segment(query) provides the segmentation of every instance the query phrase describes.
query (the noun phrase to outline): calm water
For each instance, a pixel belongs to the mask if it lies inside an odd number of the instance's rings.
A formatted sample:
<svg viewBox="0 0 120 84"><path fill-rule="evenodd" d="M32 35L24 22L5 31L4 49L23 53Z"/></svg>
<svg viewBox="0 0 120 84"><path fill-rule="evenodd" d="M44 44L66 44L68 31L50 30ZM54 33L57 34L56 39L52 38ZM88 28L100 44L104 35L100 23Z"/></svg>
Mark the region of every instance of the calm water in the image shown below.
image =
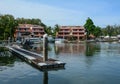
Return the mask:
<svg viewBox="0 0 120 84"><path fill-rule="evenodd" d="M55 58L67 63L64 70L42 72L32 67L26 63L15 56L11 54L7 51L8 52L0 52L1 53L0 56L0 84L120 84L120 43L92 43L90 44L58 44L60 45L49 44L49 57ZM36 47L29 49L38 53L41 53L42 47L41 49L38 45L37 47Z"/></svg>

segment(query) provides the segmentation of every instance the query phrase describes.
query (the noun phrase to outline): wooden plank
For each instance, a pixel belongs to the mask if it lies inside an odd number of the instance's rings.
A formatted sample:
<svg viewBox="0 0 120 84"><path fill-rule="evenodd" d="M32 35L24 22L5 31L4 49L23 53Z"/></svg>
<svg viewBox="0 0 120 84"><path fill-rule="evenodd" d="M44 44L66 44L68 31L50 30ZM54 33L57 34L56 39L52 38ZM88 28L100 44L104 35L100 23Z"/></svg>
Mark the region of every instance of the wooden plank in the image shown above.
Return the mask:
<svg viewBox="0 0 120 84"><path fill-rule="evenodd" d="M46 61L43 60L43 57L36 53L34 53L24 49L16 47L7 46L8 49L9 47L10 51L11 51L20 55L22 55L19 57L31 64L36 66L38 68L42 70L48 70L61 69L62 68L63 70L66 63L61 62L57 60L51 58Z"/></svg>

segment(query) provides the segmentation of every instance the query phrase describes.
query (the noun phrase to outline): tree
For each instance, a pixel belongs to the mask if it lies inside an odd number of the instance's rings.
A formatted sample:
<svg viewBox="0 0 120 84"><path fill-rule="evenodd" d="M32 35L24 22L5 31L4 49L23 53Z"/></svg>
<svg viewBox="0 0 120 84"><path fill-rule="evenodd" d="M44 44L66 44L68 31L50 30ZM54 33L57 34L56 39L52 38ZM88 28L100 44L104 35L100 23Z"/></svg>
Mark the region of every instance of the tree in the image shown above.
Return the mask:
<svg viewBox="0 0 120 84"><path fill-rule="evenodd" d="M5 15L0 15L0 29L2 30L1 33L2 36L0 36L5 38L4 39L9 39L8 38L8 37L12 37L10 38L14 37L15 29L17 26L18 25L16 21L12 15L7 14ZM1 38L2 40L3 38Z"/></svg>
<svg viewBox="0 0 120 84"><path fill-rule="evenodd" d="M52 28L50 26L45 28L45 32L49 35L52 35Z"/></svg>
<svg viewBox="0 0 120 84"><path fill-rule="evenodd" d="M107 25L106 27L101 29L102 31L102 35L106 36L107 35L112 36L116 36L120 34L120 26L119 25L115 25L111 26L112 25Z"/></svg>
<svg viewBox="0 0 120 84"><path fill-rule="evenodd" d="M43 25L43 24L40 19L36 18L29 19L25 18L17 18L16 21L20 24L28 24L39 25Z"/></svg>
<svg viewBox="0 0 120 84"><path fill-rule="evenodd" d="M106 28L109 36L111 37L112 35L113 30L112 32L113 29L112 26L108 25Z"/></svg>
<svg viewBox="0 0 120 84"><path fill-rule="evenodd" d="M98 25L96 28L95 26L94 33L95 37L99 37L101 34L101 29Z"/></svg>
<svg viewBox="0 0 120 84"><path fill-rule="evenodd" d="M57 23L54 27L53 33L54 31L53 36L56 36L56 33L58 33L60 29L60 27Z"/></svg>
<svg viewBox="0 0 120 84"><path fill-rule="evenodd" d="M87 34L87 38L88 38L90 34L94 34L95 26L92 20L88 17L88 20L87 18L86 22L84 26L86 30Z"/></svg>

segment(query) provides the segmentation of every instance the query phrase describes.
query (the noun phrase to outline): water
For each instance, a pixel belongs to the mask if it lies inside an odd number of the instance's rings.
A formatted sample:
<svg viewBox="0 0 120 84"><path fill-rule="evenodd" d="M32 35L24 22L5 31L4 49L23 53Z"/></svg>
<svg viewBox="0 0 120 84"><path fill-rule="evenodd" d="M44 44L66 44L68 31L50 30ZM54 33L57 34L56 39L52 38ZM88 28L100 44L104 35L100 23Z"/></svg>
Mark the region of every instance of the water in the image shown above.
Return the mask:
<svg viewBox="0 0 120 84"><path fill-rule="evenodd" d="M92 43L86 44L82 43L84 44L60 44L56 45L52 44L49 44L49 57L50 57L61 60L61 61L66 62L65 69L66 70L50 71L46 72L42 72L34 68L26 63L15 56L11 54L11 57L10 55L6 56L1 56L0 59L0 84L120 84L120 44L118 43ZM30 50L39 53L41 53L42 48L36 48L35 47L28 50ZM2 61L5 59L7 59L7 61Z"/></svg>

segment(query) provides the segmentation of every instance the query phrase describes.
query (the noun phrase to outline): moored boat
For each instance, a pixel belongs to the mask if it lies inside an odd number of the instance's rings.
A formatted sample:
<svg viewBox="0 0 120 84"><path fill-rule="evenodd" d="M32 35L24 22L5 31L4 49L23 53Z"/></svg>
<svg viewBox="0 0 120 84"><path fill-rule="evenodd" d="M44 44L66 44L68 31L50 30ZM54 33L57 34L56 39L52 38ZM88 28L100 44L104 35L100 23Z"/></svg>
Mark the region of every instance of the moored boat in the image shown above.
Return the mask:
<svg viewBox="0 0 120 84"><path fill-rule="evenodd" d="M55 38L55 43L64 43L65 41L65 39L63 39L57 38L56 40Z"/></svg>

